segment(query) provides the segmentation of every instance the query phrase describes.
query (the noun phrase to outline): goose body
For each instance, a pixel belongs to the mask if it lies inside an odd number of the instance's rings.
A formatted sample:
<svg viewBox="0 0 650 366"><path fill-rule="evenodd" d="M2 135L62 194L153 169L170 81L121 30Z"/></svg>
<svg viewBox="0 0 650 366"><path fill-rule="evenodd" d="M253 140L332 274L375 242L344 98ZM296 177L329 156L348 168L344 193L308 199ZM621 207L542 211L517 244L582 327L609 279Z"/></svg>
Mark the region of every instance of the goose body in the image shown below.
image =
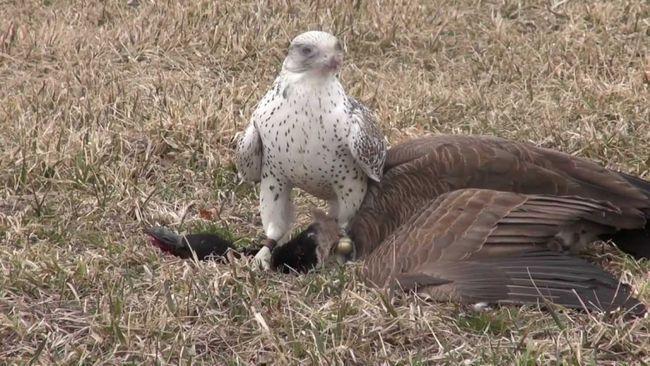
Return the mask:
<svg viewBox="0 0 650 366"><path fill-rule="evenodd" d="M413 290L438 300L450 300L471 303L539 303L547 300L570 307L606 310L621 307L637 314L645 313L645 307L630 296L630 290L606 272L574 255L585 245L606 235L618 235L627 239L616 243L624 250L638 257L648 257L650 250L650 183L632 176L606 169L590 161L552 150L492 137L444 135L417 138L389 149L383 181L370 184L365 199L351 224L349 233L355 243L355 259L364 260L364 279L376 286Z"/></svg>

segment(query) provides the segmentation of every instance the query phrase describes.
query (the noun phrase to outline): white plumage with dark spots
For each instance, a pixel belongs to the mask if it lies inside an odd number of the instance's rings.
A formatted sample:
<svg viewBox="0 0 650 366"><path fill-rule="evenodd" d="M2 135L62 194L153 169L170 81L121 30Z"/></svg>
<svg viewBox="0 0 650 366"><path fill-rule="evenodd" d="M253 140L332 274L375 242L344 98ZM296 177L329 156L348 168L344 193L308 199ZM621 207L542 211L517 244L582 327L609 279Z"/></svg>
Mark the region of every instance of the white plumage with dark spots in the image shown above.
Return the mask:
<svg viewBox="0 0 650 366"><path fill-rule="evenodd" d="M331 216L336 218L342 232L363 201L367 188L368 179L380 181L386 156L387 143L377 126L373 113L353 98L348 96L337 77L343 58L343 49L338 39L331 34L319 31L311 31L301 34L292 40L280 74L254 111L249 125L238 141L236 163L240 177L246 181L261 182L260 211L266 238L265 245L255 258L264 268L268 267L271 251L276 242L282 242L291 227L294 218L290 193L295 186L328 202Z"/></svg>

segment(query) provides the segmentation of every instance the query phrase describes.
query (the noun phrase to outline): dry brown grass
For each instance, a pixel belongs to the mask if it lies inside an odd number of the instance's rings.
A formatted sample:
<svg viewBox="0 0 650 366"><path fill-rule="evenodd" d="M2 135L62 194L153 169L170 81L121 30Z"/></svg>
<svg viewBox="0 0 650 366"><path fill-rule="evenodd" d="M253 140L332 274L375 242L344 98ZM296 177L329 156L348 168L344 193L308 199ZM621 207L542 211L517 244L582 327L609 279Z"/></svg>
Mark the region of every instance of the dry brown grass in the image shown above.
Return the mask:
<svg viewBox="0 0 650 366"><path fill-rule="evenodd" d="M379 5L375 1L251 2L208 1L158 2L144 0L135 8L122 1L0 1L0 240L0 363L52 364L188 363L235 364L261 363L432 364L640 364L650 362L649 322L525 308L506 308L485 314L472 314L453 304L426 304L410 299L390 299L360 283L353 268L332 269L299 277L252 273L242 261L228 265L185 262L165 257L145 243L141 230L156 221L182 230L221 229L237 237L254 238L261 233L254 186L237 186L231 160L233 135L244 127L254 105L276 75L288 41L303 30L318 28L337 32L345 41L349 53L342 77L348 91L378 111L385 132L392 142L424 132L490 134L531 142L588 157L633 174L650 177L650 91L644 72L649 64L650 6L645 0L599 2L581 1L401 1ZM632 284L647 304L650 299L649 265L607 253L612 269ZM214 223L202 218L199 212L215 208Z"/></svg>

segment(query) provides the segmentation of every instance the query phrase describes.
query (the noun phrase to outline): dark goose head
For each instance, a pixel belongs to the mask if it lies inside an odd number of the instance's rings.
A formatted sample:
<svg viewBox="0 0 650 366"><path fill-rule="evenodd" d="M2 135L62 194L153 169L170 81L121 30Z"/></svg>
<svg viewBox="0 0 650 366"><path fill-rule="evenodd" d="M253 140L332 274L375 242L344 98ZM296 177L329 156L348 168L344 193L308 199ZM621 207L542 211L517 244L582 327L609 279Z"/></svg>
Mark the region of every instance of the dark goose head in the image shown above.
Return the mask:
<svg viewBox="0 0 650 366"><path fill-rule="evenodd" d="M275 270L287 273L290 272L297 272L304 273L327 262L328 261L339 238L338 231L338 227L335 221L319 210L313 210L312 215L314 222L303 231L284 245L276 247L272 253L271 267Z"/></svg>

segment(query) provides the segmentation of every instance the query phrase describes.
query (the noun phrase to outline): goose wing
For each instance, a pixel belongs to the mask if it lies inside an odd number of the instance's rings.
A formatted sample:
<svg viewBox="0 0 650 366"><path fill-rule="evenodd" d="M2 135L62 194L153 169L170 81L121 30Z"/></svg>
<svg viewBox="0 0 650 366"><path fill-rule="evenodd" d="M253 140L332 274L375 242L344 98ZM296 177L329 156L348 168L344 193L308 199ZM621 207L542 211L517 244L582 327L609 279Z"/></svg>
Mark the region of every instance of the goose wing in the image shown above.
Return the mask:
<svg viewBox="0 0 650 366"><path fill-rule="evenodd" d="M361 251L360 255L368 254L391 233L404 223L425 204L444 193L459 189L470 188L490 189L529 194L567 195L610 201L627 214L637 214L641 210L646 210L646 217L650 219L650 188L643 185L648 183L602 167L590 161L559 152L526 144L492 137L478 136L444 135L417 138L395 146L389 150L382 182L370 184L365 200L351 226L351 234Z"/></svg>
<svg viewBox="0 0 650 366"><path fill-rule="evenodd" d="M612 204L583 198L520 194L489 190L465 189L444 194L429 204L401 227L367 258L364 270L368 280L378 285L414 289L438 299L468 302L490 302L537 303L547 300L574 308L605 309L622 306L628 308L637 306L638 301L631 299L629 289L619 284L611 275L583 260L551 249L549 245L558 239L566 246L577 245L597 234L620 228L634 227L645 220L641 214L626 214Z"/></svg>
<svg viewBox="0 0 650 366"><path fill-rule="evenodd" d="M464 188L474 188L497 189L529 194L574 195L600 200L608 200L620 206L631 206L637 208L650 207L650 183L603 167L591 161L554 150L538 147L527 143L511 141L495 137L483 136L439 135L414 139L398 145L390 149L386 163L387 176L418 173L443 180L448 191Z"/></svg>

